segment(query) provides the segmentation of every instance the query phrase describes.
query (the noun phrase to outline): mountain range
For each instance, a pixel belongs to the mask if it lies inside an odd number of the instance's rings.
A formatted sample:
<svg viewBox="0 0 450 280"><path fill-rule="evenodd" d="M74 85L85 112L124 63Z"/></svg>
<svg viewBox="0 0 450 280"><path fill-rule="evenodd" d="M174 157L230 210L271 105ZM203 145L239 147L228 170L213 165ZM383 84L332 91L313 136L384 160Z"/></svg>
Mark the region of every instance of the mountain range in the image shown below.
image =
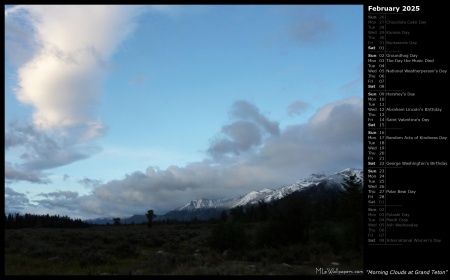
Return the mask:
<svg viewBox="0 0 450 280"><path fill-rule="evenodd" d="M157 216L153 221L175 220L184 221L188 221L194 218L201 220L206 220L219 217L223 210L228 210L240 206L247 207L258 203L261 201L268 203L278 200L294 192L301 191L321 185L324 186L342 188L343 179L353 175L363 183L363 170L355 168L348 168L328 176L323 173L316 173L299 180L293 184L273 189L267 188L257 191L253 191L249 193L232 198L222 199L216 199L202 198L191 201L185 205L168 212L166 214ZM143 223L147 222L147 217L144 214L140 215L134 215L128 218L121 218L121 224L138 223ZM88 223L101 224L113 223L113 216L106 218L99 218L86 220Z"/></svg>

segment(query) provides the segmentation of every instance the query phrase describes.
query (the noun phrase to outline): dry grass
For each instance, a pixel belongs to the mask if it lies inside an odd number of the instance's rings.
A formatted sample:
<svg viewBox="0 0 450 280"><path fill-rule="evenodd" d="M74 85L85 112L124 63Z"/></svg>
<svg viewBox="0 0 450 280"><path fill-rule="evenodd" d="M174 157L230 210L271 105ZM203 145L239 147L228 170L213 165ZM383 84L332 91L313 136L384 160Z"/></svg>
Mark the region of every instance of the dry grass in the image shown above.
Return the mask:
<svg viewBox="0 0 450 280"><path fill-rule="evenodd" d="M99 226L83 229L52 229L42 228L5 230L5 275L12 275L294 275L315 274L315 267L323 263L303 265L313 257L302 257L300 252L307 252L301 246L293 247L289 250L263 248L255 250L219 252L215 251L208 246L207 240L211 233L212 224L155 224L151 229L144 225ZM251 238L254 234L257 224L248 224L246 228ZM334 261L329 254L322 257L314 256L324 262Z"/></svg>

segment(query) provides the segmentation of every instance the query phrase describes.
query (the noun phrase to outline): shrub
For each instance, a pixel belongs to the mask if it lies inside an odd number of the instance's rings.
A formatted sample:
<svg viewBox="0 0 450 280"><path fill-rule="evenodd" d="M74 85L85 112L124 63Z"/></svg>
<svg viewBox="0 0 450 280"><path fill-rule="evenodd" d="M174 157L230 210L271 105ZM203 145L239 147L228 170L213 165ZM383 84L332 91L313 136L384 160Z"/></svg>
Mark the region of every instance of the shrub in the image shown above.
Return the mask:
<svg viewBox="0 0 450 280"><path fill-rule="evenodd" d="M280 244L284 242L283 238L282 225L280 222L272 221L261 224L256 231L255 235L256 241L256 246L259 247L278 247Z"/></svg>
<svg viewBox="0 0 450 280"><path fill-rule="evenodd" d="M224 222L220 222L213 228L209 237L209 246L214 249L222 251L228 249L233 249L238 250L243 249L246 247L248 239L247 234L244 227L241 222L229 221Z"/></svg>

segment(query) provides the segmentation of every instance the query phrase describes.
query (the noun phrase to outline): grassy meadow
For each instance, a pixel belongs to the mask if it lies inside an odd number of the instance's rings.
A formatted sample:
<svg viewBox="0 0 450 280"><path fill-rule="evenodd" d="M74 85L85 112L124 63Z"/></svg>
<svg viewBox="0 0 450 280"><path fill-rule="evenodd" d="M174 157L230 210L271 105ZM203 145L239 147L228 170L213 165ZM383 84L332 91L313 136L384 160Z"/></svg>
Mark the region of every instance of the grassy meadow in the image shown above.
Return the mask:
<svg viewBox="0 0 450 280"><path fill-rule="evenodd" d="M5 230L5 275L12 275L295 275L316 274L316 267L333 267L333 263L338 263L341 270L354 270L362 267L361 256L356 255L336 256L327 244L292 244L275 248L263 247L258 248L252 242L262 223L248 223L244 224L247 245L242 248L219 250L210 244L212 234L217 225L213 223L199 223L193 224L186 223L182 224L155 224L150 228L145 225L96 226L78 229L62 228L30 228Z"/></svg>

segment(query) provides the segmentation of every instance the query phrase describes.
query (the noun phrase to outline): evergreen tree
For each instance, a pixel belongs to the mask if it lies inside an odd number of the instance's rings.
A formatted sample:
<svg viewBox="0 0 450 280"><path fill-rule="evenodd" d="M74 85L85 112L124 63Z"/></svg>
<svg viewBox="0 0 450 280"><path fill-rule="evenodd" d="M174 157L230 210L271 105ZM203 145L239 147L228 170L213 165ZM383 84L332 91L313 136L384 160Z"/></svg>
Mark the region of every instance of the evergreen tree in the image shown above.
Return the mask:
<svg viewBox="0 0 450 280"><path fill-rule="evenodd" d="M363 241L362 239L363 235L363 193L362 184L361 180L356 177L356 175L352 175L347 178L344 178L344 182L342 184L344 190L341 194L341 200L340 198L341 206L341 216L343 220L347 222L348 228L348 238L349 236L348 244L351 248L358 251L362 249Z"/></svg>
<svg viewBox="0 0 450 280"><path fill-rule="evenodd" d="M157 216L155 215L153 210L148 210L146 214L147 220L147 225L150 229L151 228L153 224L153 219Z"/></svg>
<svg viewBox="0 0 450 280"><path fill-rule="evenodd" d="M220 217L220 221L227 221L228 219L228 212L226 210L222 210Z"/></svg>

